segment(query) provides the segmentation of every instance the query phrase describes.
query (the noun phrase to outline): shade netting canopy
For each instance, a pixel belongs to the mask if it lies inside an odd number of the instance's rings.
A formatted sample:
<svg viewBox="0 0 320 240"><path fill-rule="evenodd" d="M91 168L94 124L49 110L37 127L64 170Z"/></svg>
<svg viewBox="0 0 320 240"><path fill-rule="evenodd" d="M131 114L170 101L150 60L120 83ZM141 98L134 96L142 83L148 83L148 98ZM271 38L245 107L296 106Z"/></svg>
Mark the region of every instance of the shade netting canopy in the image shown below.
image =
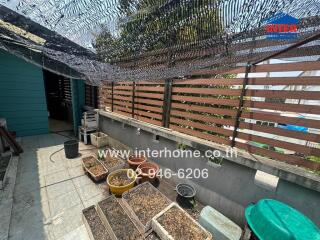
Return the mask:
<svg viewBox="0 0 320 240"><path fill-rule="evenodd" d="M94 84L104 81L133 80L155 80L181 77L189 75L195 70L205 68L229 68L245 65L249 62L254 62L303 40L319 32L320 1L312 0L146 0L0 0L0 47L47 69L75 78L82 78ZM313 57L320 55L319 40L314 40L281 56L286 58ZM271 39L265 27L271 23L296 25L294 36Z"/></svg>

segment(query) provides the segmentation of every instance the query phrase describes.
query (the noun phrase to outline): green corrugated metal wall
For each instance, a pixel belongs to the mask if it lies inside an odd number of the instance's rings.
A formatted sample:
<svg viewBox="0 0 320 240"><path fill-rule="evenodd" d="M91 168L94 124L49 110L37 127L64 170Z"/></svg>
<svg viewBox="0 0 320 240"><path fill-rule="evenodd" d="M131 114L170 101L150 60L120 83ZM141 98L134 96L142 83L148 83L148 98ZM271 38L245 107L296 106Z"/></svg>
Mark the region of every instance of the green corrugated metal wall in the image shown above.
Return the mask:
<svg viewBox="0 0 320 240"><path fill-rule="evenodd" d="M48 119L46 102L42 69L35 66L0 49L0 118L6 118L9 130L16 131L18 136L23 136L49 133L48 123Z"/></svg>

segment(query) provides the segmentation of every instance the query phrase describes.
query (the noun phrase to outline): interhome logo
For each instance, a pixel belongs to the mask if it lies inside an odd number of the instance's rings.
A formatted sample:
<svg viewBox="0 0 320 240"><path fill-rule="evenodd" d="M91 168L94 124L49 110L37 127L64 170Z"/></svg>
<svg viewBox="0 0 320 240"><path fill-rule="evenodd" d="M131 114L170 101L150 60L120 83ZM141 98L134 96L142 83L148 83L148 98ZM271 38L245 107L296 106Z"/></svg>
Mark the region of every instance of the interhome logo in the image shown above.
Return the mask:
<svg viewBox="0 0 320 240"><path fill-rule="evenodd" d="M297 38L298 25L299 21L299 20L287 14L281 13L279 14L278 14L273 17L266 20L266 25L265 27L267 35L267 39L293 39Z"/></svg>

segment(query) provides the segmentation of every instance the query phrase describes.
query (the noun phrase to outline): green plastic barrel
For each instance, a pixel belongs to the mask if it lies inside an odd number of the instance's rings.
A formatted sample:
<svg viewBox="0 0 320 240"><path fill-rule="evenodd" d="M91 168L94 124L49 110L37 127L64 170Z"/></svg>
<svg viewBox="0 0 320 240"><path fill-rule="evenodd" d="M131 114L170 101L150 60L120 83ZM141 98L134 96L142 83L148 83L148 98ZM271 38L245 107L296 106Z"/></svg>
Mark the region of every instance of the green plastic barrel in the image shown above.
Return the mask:
<svg viewBox="0 0 320 240"><path fill-rule="evenodd" d="M260 240L320 240L320 231L318 227L308 218L304 215L295 209L279 201L271 199L264 199L255 204L251 204L246 208L245 213L246 220L252 231Z"/></svg>

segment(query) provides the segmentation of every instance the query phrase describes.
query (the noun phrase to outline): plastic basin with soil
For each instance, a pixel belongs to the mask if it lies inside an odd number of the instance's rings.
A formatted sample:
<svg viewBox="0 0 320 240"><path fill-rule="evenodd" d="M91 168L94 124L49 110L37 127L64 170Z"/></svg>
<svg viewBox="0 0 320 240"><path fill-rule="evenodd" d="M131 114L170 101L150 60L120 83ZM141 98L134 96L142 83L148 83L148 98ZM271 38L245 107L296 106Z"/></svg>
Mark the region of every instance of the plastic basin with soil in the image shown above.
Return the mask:
<svg viewBox="0 0 320 240"><path fill-rule="evenodd" d="M152 228L162 240L212 240L212 235L207 231L196 221L186 212L175 203L173 203L157 215L152 219Z"/></svg>
<svg viewBox="0 0 320 240"><path fill-rule="evenodd" d="M91 206L83 210L83 221L91 240L111 240L111 238L109 235L109 233L99 217L97 212L94 206Z"/></svg>
<svg viewBox="0 0 320 240"><path fill-rule="evenodd" d="M130 218L126 213L115 196L111 196L104 200L100 201L97 205L97 210L100 217L105 226L111 234L110 235L113 240L138 240L143 239L141 234Z"/></svg>
<svg viewBox="0 0 320 240"><path fill-rule="evenodd" d="M137 167L141 164L147 161L146 157L141 155L130 155L128 159L128 163L131 169L136 170Z"/></svg>
<svg viewBox="0 0 320 240"><path fill-rule="evenodd" d="M136 173L131 169L121 169L111 172L107 178L107 183L109 187L111 193L120 196L126 191L134 187L135 182L137 177Z"/></svg>
<svg viewBox="0 0 320 240"><path fill-rule="evenodd" d="M95 182L98 182L103 180L107 178L108 173L107 169L93 156L89 156L82 158L82 164L84 169L91 177Z"/></svg>
<svg viewBox="0 0 320 240"><path fill-rule="evenodd" d="M171 201L165 196L157 189L153 185L148 182L143 183L123 194L123 203L126 208L130 212L130 216L140 225L139 228L143 228L146 233L151 227L151 221L153 217L159 213L168 206L170 205Z"/></svg>

